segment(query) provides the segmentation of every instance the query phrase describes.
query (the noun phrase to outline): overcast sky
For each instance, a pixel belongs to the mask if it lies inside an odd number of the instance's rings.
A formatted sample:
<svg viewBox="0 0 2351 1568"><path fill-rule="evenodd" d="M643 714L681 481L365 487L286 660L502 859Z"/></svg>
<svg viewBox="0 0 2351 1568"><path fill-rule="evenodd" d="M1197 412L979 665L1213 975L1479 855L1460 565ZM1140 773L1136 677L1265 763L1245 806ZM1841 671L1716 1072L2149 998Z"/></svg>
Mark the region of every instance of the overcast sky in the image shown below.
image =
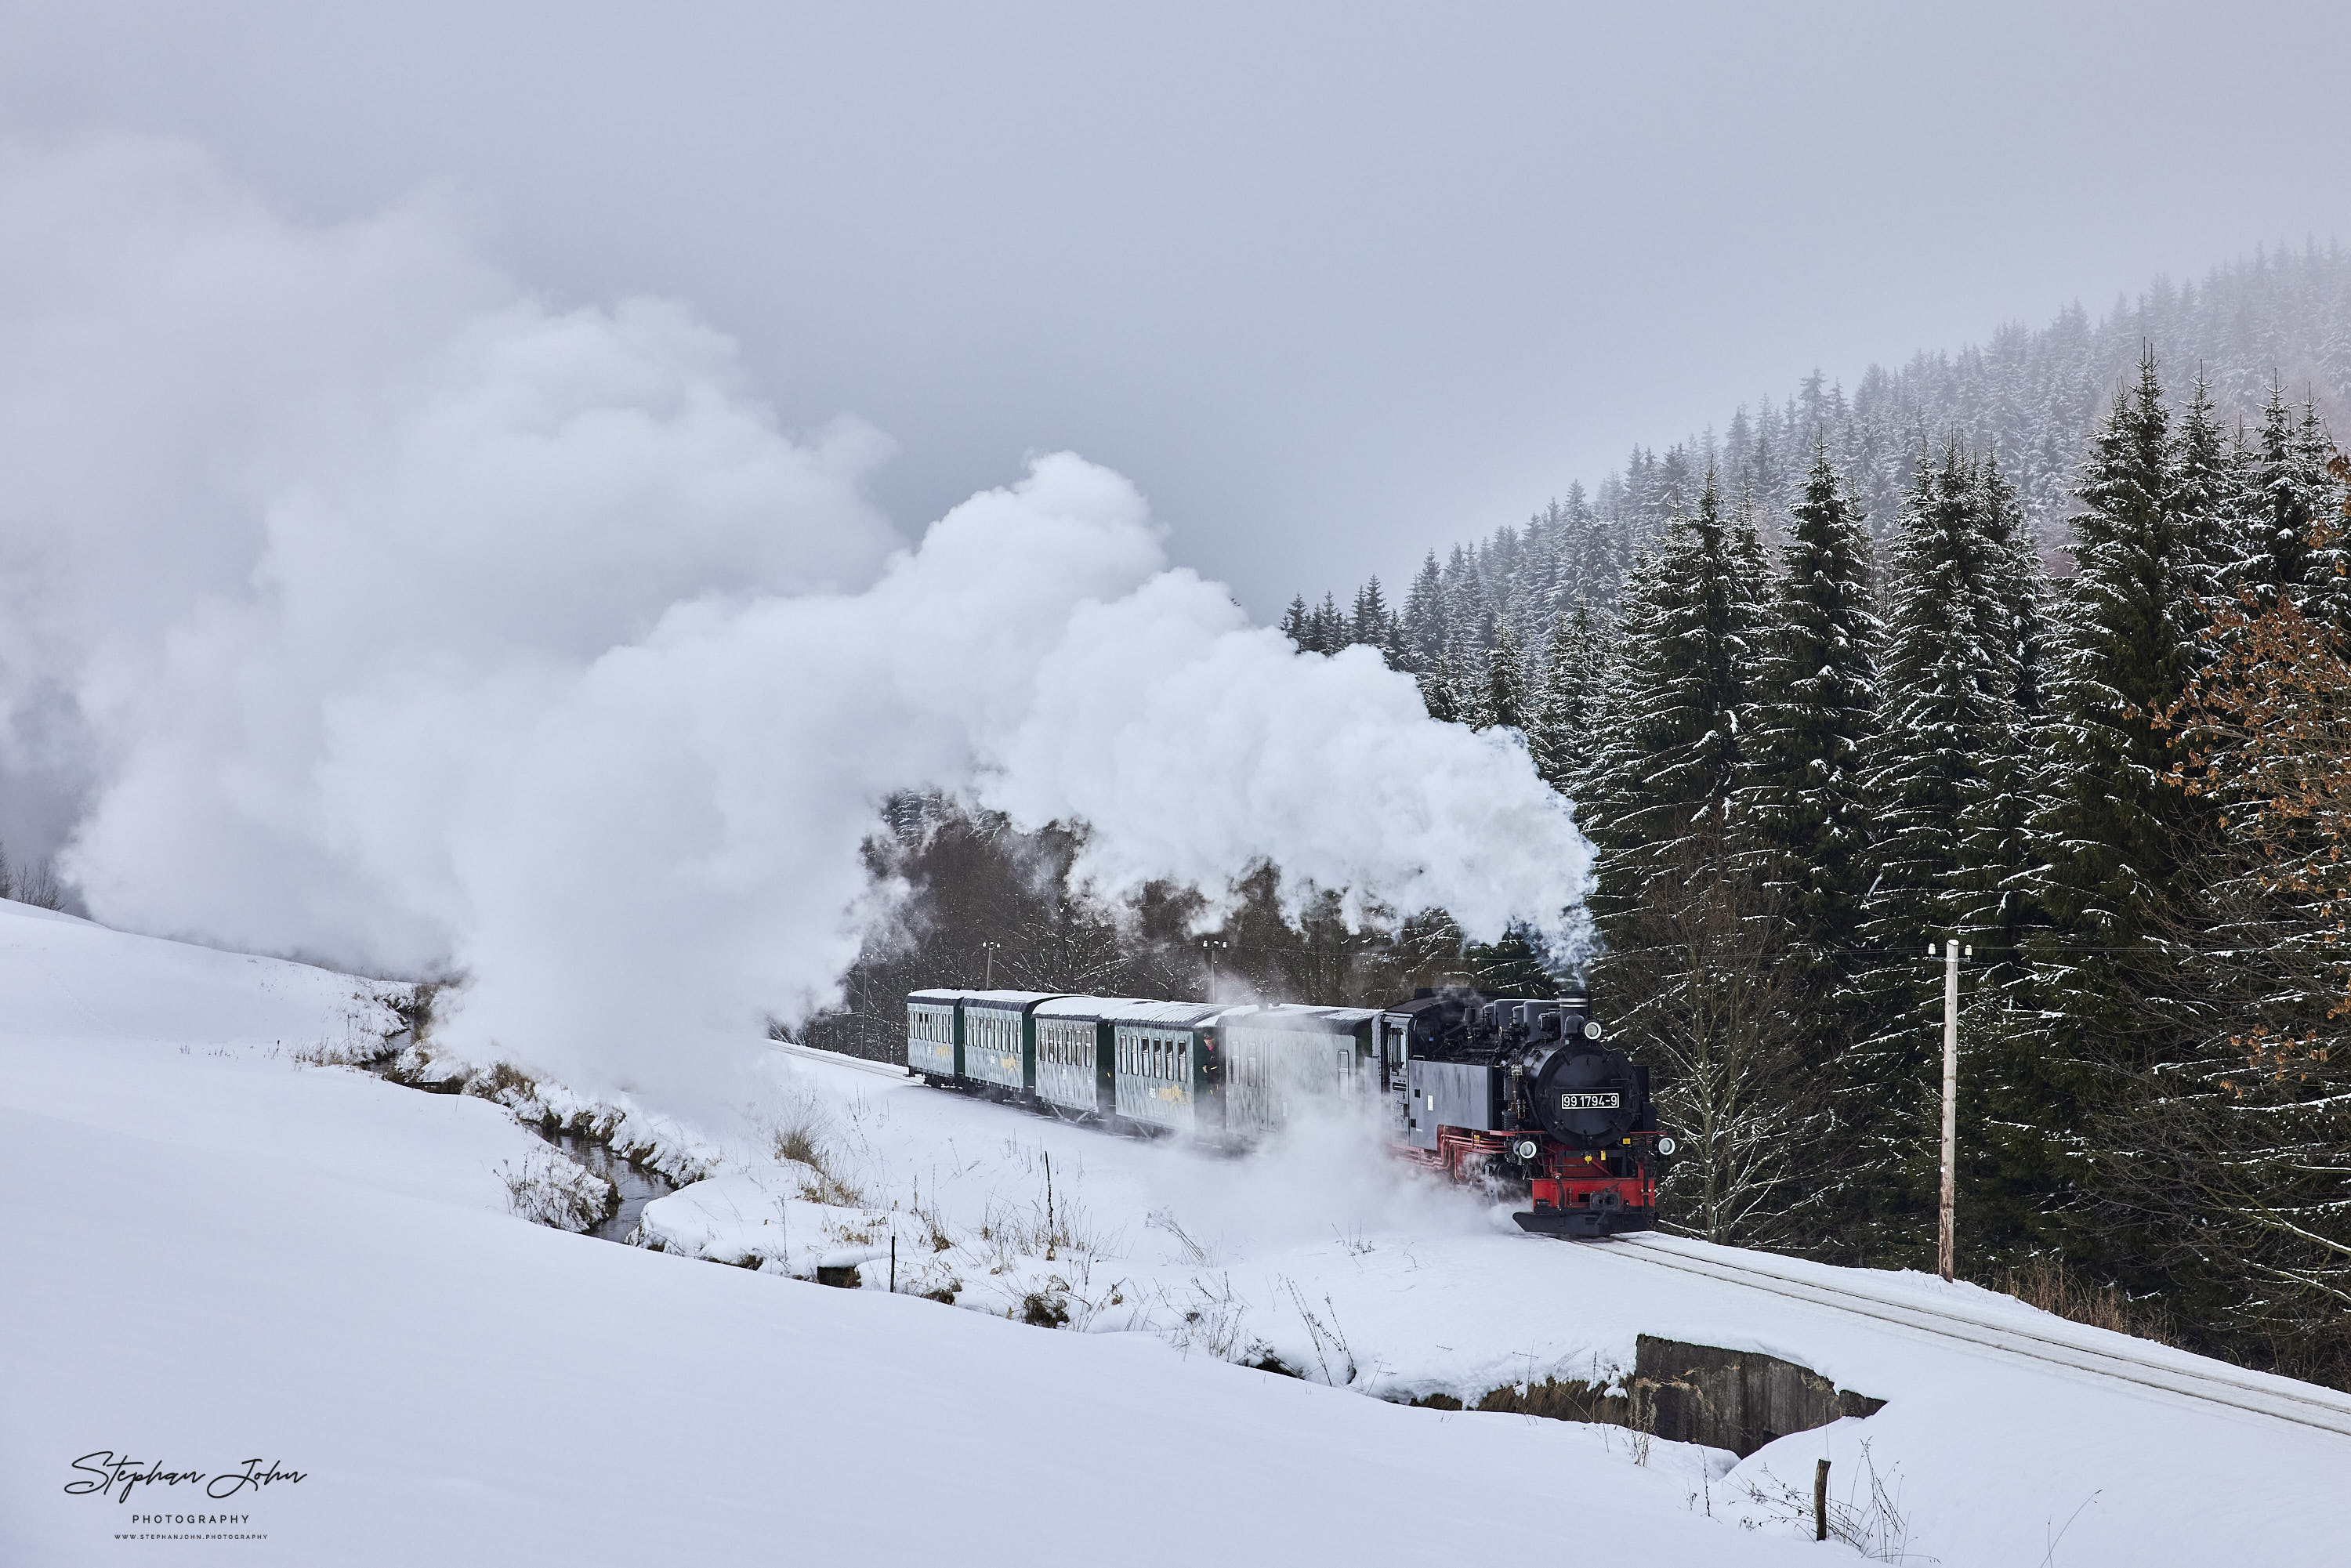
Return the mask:
<svg viewBox="0 0 2351 1568"><path fill-rule="evenodd" d="M794 424L854 413L895 437L880 498L911 530L976 488L1013 479L1026 453L1070 446L1133 477L1173 530L1176 557L1234 583L1260 614L1290 593L1407 572L1425 545L1483 532L1615 465L1632 442L1666 443L1819 366L1849 382L1863 367L2138 288L2158 271L2187 277L2265 241L2343 235L2351 171L2351 6L1760 6L1007 5L0 5L0 134L42 141L112 130L186 136L287 212L325 221L363 214L436 181L475 204L489 254L559 304L646 291L677 298L739 340L765 392Z"/></svg>

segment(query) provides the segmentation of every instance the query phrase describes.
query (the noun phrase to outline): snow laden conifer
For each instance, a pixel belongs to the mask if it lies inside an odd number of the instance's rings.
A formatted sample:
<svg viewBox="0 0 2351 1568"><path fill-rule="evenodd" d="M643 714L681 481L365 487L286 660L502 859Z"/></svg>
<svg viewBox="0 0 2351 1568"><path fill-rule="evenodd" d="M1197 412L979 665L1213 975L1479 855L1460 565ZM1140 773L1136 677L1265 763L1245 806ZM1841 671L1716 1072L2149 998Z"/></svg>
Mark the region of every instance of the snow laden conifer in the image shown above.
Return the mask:
<svg viewBox="0 0 2351 1568"><path fill-rule="evenodd" d="M1693 516L1670 520L1656 549L1636 570L1619 623L1619 651L1607 678L1605 768L1595 795L1604 827L1603 875L1617 895L1630 896L1662 869L1684 863L1693 844L1704 846L1701 858L1717 858L1728 840L1731 800L1740 774L1740 734L1749 704L1745 680L1759 619L1733 532L1709 477Z"/></svg>
<svg viewBox="0 0 2351 1568"><path fill-rule="evenodd" d="M1555 789L1579 802L1586 792L1598 728L1603 657L1599 622L1581 597L1571 610L1555 617L1536 696L1536 716L1530 740L1539 774Z"/></svg>
<svg viewBox="0 0 2351 1568"><path fill-rule="evenodd" d="M1417 680L1426 708L1430 717L1440 722L1459 723L1468 720L1459 697L1459 678L1450 653L1448 649L1439 653L1431 667L1420 674Z"/></svg>
<svg viewBox="0 0 2351 1568"><path fill-rule="evenodd" d="M2287 598L2302 608L2313 520L2312 497L2304 482L2291 413L2281 388L2273 382L2257 431L2245 455L2237 486L2234 549L2229 572L2232 586L2252 597L2256 614Z"/></svg>
<svg viewBox="0 0 2351 1568"><path fill-rule="evenodd" d="M1295 646L1302 651L1307 648L1310 638L1310 612L1302 594L1295 595L1285 610L1280 627L1281 633Z"/></svg>
<svg viewBox="0 0 2351 1568"><path fill-rule="evenodd" d="M1873 821L1862 927L1869 955L1857 974L1856 1023L1866 1030L1847 1059L1842 1098L1849 1166L1863 1176L1848 1208L1849 1239L1872 1259L1917 1260L1918 1245L1932 1245L1933 1228L1917 1220L1933 1210L1938 1111L1940 969L1923 958L1927 945L1963 935L1970 869L1962 814L1987 787L1986 763L2016 731L2007 568L1988 516L1991 497L1977 466L1954 442L1921 462L1898 524L1881 671L1883 722L1863 750L1863 789Z"/></svg>
<svg viewBox="0 0 2351 1568"><path fill-rule="evenodd" d="M1813 1082L1803 1071L1797 1029L1797 991L1775 899L1739 850L1741 821L1735 810L1750 706L1746 682L1760 632L1753 529L1724 516L1718 486L1709 476L1692 515L1674 517L1630 580L1604 686L1603 751L1588 800L1591 831L1601 849L1595 911L1607 944L1593 982L1644 1059L1656 1064L1666 1113L1688 1141L1669 1178L1671 1198L1694 1231L1721 1241L1792 1241L1804 1233L1806 1210L1819 1200L1818 1182L1788 1151L1805 1147L1819 1129Z"/></svg>
<svg viewBox="0 0 2351 1568"><path fill-rule="evenodd" d="M1976 470L1976 507L1990 549L1991 619L1986 645L2005 698L2004 722L1992 728L1976 780L1964 789L1960 809L1960 873L1956 922L1961 941L1974 948L1981 994L2004 998L2023 975L2022 941L2033 917L2030 886L2035 848L2030 823L2039 802L2036 787L2051 640L2046 580L2028 523L1994 456L1988 455Z"/></svg>
<svg viewBox="0 0 2351 1568"><path fill-rule="evenodd" d="M1403 667L1424 678L1424 695L1427 691L1427 678L1452 643L1452 626L1443 586L1442 571L1433 549L1427 553L1410 587L1402 616L1398 617L1400 640L1408 655ZM1303 614L1302 601L1298 611Z"/></svg>
<svg viewBox="0 0 2351 1568"><path fill-rule="evenodd" d="M2173 779L2184 793L2216 809L2218 835L2180 929L2209 1023L2182 1061L2159 1062L2128 1102L2128 1157L2103 1168L2116 1205L2152 1217L2151 1229L2166 1241L2170 1299L2198 1322L2226 1324L2232 1340L2263 1345L2263 1359L2345 1376L2351 1363L2351 640L2325 615L2306 615L2289 594L2254 613L2250 597L2219 611L2215 654L2198 673L2176 722L2182 753Z"/></svg>
<svg viewBox="0 0 2351 1568"><path fill-rule="evenodd" d="M1476 716L1478 728L1506 727L1527 733L1533 728L1535 703L1516 637L1506 624L1498 630L1487 654L1484 688Z"/></svg>
<svg viewBox="0 0 2351 1568"><path fill-rule="evenodd" d="M2210 622L2210 612L2230 596L2229 580L2237 546L2231 514L2241 482L2237 458L2214 419L2209 386L2201 375L2194 382L2180 417L2171 505L2180 520L2181 590L2191 601L2190 623L2199 632Z"/></svg>
<svg viewBox="0 0 2351 1568"><path fill-rule="evenodd" d="M1744 784L1739 798L1751 853L1765 883L1782 900L1793 961L1800 970L1816 1068L1827 1070L1846 1042L1852 1008L1849 982L1869 873L1863 852L1868 829L1860 761L1877 721L1876 646L1881 628L1874 609L1869 538L1823 447L1817 446L1782 547L1782 571L1772 595L1752 675L1753 718L1743 750Z"/></svg>
<svg viewBox="0 0 2351 1568"><path fill-rule="evenodd" d="M2305 407L2298 422L2281 388L2273 383L2258 428L2236 475L2234 528L2224 597L2249 595L2253 614L2290 600L2301 612L2351 628L2351 587L2339 515L2340 490L2327 465L2334 453L2313 407Z"/></svg>
<svg viewBox="0 0 2351 1568"><path fill-rule="evenodd" d="M1394 632L1393 622L1379 579L1374 575L1356 593L1349 617L1348 641L1350 645L1365 644L1384 650L1392 640Z"/></svg>
<svg viewBox="0 0 2351 1568"><path fill-rule="evenodd" d="M2047 924L2030 939L2038 1027L2011 1043L2000 1112L2010 1140L1999 1155L2009 1182L2040 1197L2028 1224L2077 1261L2112 1279L2160 1253L2116 1197L2110 1172L2136 1157L2129 1108L2160 1063L2179 1060L2209 1020L2183 984L2179 935L2207 809L2168 779L2177 758L2168 720L2200 662L2190 528L2179 510L2179 453L2151 354L2095 435L2071 527L2074 573L2065 589L2063 634L2049 689L2043 796L2032 826L2043 860L2032 890Z"/></svg>

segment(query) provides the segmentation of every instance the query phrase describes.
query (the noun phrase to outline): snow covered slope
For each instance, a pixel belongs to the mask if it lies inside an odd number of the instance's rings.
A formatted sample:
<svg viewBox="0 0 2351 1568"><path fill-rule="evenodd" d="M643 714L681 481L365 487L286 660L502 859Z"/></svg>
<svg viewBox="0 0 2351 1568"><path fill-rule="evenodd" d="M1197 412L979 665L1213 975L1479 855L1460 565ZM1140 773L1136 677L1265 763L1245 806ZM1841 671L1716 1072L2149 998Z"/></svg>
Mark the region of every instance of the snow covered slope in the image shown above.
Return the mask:
<svg viewBox="0 0 2351 1568"><path fill-rule="evenodd" d="M1504 1542L1532 1554L1675 1563L1854 1560L1845 1545L1813 1546L1771 1500L1828 1455L1839 1497L1865 1504L1861 1448L1898 1500L1913 1560L1947 1563L2327 1562L2349 1439L1656 1266L1624 1249L1538 1241L1375 1157L1358 1128L1320 1128L1250 1162L1124 1142L832 1065L778 1056L768 1131L826 1164L821 1175L738 1131L729 1167L647 1210L666 1244L786 1270L899 1244L904 1285L950 1292L967 1311L567 1236L509 1218L498 1169L542 1147L500 1107L314 1064L391 1027L372 985L313 969L149 940L0 904L0 1169L17 1201L0 1342L0 1563L117 1562L138 1533L263 1536L171 1544L175 1561L248 1563L763 1563L839 1557L889 1563L1426 1563ZM1745 1459L1561 1422L1408 1408L1359 1393L1474 1393L1509 1380L1620 1372L1639 1332L1774 1353L1891 1403L1876 1416L1783 1439ZM2102 1336L1937 1281L1814 1271L1883 1294L1995 1311L2087 1344ZM204 1478L69 1494L100 1452ZM1069 1313L1073 1333L1004 1321L1036 1296ZM229 1482L252 1458L302 1476L256 1489ZM1224 1359L1263 1351L1307 1375L1278 1377ZM195 1515L235 1524L133 1523Z"/></svg>
<svg viewBox="0 0 2351 1568"><path fill-rule="evenodd" d="M375 1023L367 985L321 972L123 936L0 904L0 1178L16 1197L8 1290L0 1296L0 1563L122 1562L136 1534L263 1537L172 1542L173 1561L252 1563L935 1562L981 1563L1427 1561L1517 1498L1543 1511L1581 1494L1579 1540L1615 1556L1660 1545L1684 1561L1792 1562L1794 1543L1747 1537L1687 1511L1681 1470L1633 1468L1600 1433L1554 1423L1412 1410L1174 1352L1152 1337L1051 1333L914 1299L834 1291L552 1232L507 1218L495 1168L537 1142L483 1100L426 1095L292 1057ZM203 1479L69 1494L100 1452ZM298 1479L205 1498L254 1458Z"/></svg>
<svg viewBox="0 0 2351 1568"><path fill-rule="evenodd" d="M1308 1376L1391 1398L1441 1393L1469 1399L1501 1385L1555 1377L1604 1383L1632 1370L1639 1334L1777 1355L1887 1404L1877 1415L1780 1439L1731 1468L1725 1454L1696 1506L1766 1531L1783 1529L1790 1489L1807 1499L1815 1459L1831 1458L1834 1492L1865 1515L1875 1472L1896 1505L1877 1517L1914 1559L1955 1563L2132 1563L2215 1559L2262 1542L2278 1562L2329 1561L2338 1481L2351 1468L2351 1397L2053 1318L1996 1293L1925 1275L1834 1269L1665 1238L1578 1245L1525 1237L1507 1218L1380 1155L1366 1130L1322 1125L1249 1160L1208 1159L1171 1145L1130 1142L799 1055L777 1063L803 1123L832 1140L835 1171L878 1206L899 1202L902 1289L924 1289L946 1272L982 1311L1016 1310L1041 1281L1066 1281L1072 1324L1098 1332L1134 1329L1252 1359L1269 1352ZM772 1254L773 1222L752 1191L789 1189L790 1171L769 1166L694 1186L647 1208L647 1228L716 1258ZM1033 1247L1049 1153L1061 1204L1077 1211L1094 1246L1047 1263ZM2156 1386L2176 1385L2300 1414L2332 1431ZM795 1263L804 1269L819 1211L791 1205ZM908 1238L937 1229L954 1245L911 1266ZM1773 1278L1747 1282L1704 1275L1718 1265L1766 1266ZM1926 1332L1924 1322L1994 1344Z"/></svg>

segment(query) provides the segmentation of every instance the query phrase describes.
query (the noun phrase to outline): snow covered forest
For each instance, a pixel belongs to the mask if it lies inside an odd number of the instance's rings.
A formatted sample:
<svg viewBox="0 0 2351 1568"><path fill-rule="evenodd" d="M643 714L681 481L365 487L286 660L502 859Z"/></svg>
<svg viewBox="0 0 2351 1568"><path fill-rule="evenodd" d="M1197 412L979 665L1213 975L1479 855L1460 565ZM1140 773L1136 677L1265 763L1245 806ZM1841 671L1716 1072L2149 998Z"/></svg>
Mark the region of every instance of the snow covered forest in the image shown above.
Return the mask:
<svg viewBox="0 0 2351 1568"><path fill-rule="evenodd" d="M1767 540L1774 544L1800 495L1815 441L1823 442L1876 538L1888 535L1910 490L1920 456L1953 438L1997 457L2020 508L2044 549L2058 544L2095 423L2147 347L2173 370L2175 397L2200 372L2219 420L2256 423L2275 388L2329 414L2351 393L2351 254L2335 246L2266 253L2215 270L2193 286L2158 282L2134 302L2119 298L2098 322L2074 304L2040 330L2014 325L1959 353L1921 353L1897 371L1871 366L1850 394L1815 372L1793 393L1738 407L1720 434L1709 430L1662 450L1636 446L1622 469L1589 489L1577 483L1526 523L1427 558L1400 606L1375 578L1348 603L1294 601L1284 626L1301 645L1325 653L1354 642L1382 643L1400 667L1426 671L1449 652L1473 680L1498 633L1533 648L1550 632L1553 608L1583 598L1596 610L1614 605L1637 553L1693 505L1709 471L1725 497L1750 497Z"/></svg>
<svg viewBox="0 0 2351 1568"><path fill-rule="evenodd" d="M2351 263L2333 250L2223 268L2195 289L2160 289L2093 329L2074 311L2048 329L1868 378L1850 403L1818 390L1629 471L1423 573L1396 613L1370 583L1348 613L1293 605L1287 630L1309 650L1370 642L1419 677L1433 713L1518 730L1601 846L1595 991L1663 1073L1692 1147L1671 1188L1680 1223L1703 1235L1852 1261L1927 1266L1935 1236L1942 940L1963 941L1960 1253L1977 1277L2058 1265L2192 1343L2340 1384L2351 1375L2351 1058L2345 1052L2343 798L2351 767L2346 477L2321 411L2346 383ZM2121 349L2139 362L2106 380Z"/></svg>
<svg viewBox="0 0 2351 1568"><path fill-rule="evenodd" d="M1521 939L1468 948L1440 913L1352 929L1328 894L1285 906L1280 868L1266 867L1205 946L1196 895L1167 888L1111 911L1070 891L1073 834L1021 835L935 800L902 800L872 865L916 892L849 977L847 1007L807 1029L812 1042L890 1056L907 988L952 982L1157 996L1257 994L1332 1003L1376 1001L1449 976L1525 995L1573 967L1659 1078L1686 1145L1667 1189L1673 1224L1709 1239L1862 1264L1932 1266L1943 940L1963 941L1960 1260L1972 1278L2012 1285L2027 1272L2081 1290L2113 1323L2351 1387L2351 970L2342 963L2344 794L2351 769L2351 590L2344 550L2346 478L2324 415L2351 380L2351 258L2335 250L2261 258L2131 305L1867 377L1850 400L1820 386L1627 470L1423 571L1396 609L1372 582L1347 607L1294 605L1284 630L1317 654L1366 643L1418 678L1432 715L1518 732L1602 851L1589 948L1546 956Z"/></svg>

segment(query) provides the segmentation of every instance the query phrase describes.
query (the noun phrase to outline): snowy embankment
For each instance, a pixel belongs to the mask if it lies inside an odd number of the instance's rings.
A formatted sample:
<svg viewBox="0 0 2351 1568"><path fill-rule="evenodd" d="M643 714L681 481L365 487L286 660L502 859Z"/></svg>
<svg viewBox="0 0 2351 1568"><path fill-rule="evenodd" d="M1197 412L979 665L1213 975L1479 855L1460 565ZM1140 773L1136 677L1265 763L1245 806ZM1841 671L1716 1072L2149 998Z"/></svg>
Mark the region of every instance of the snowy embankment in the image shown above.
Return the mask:
<svg viewBox="0 0 2351 1568"><path fill-rule="evenodd" d="M0 1156L23 1203L0 1326L8 1361L0 1436L0 1561L73 1563L119 1555L118 1534L248 1534L266 1539L174 1543L183 1559L295 1563L785 1561L803 1555L968 1563L1428 1562L1510 1532L1543 1549L1671 1563L1820 1560L1783 1500L1829 1456L1835 1494L1866 1509L1870 1467L1897 1499L1913 1559L1959 1563L2325 1560L2349 1440L2013 1360L1502 1229L1479 1205L1399 1174L1353 1128L1321 1128L1253 1161L1122 1141L779 1052L761 1137L695 1139L639 1113L624 1134L701 1180L647 1209L645 1240L764 1269L723 1268L564 1234L512 1218L506 1177L545 1147L488 1099L421 1093L319 1061L368 1047L394 1025L374 987L315 969L154 941L0 904ZM1358 1395L1468 1394L1531 1376L1604 1382L1628 1367L1638 1333L1782 1354L1889 1404L1877 1415L1782 1439L1743 1460L1597 1426L1406 1407ZM896 1234L902 1292L931 1291L975 1311L775 1277L885 1249ZM68 1493L96 1453L204 1479ZM216 1490L254 1458L302 1478ZM598 1113L547 1088L509 1087L580 1120ZM1938 1295L1939 1282L1870 1276L1872 1289ZM1228 1364L1264 1356L1303 1373L1293 1379ZM133 1523L191 1515L235 1524Z"/></svg>

